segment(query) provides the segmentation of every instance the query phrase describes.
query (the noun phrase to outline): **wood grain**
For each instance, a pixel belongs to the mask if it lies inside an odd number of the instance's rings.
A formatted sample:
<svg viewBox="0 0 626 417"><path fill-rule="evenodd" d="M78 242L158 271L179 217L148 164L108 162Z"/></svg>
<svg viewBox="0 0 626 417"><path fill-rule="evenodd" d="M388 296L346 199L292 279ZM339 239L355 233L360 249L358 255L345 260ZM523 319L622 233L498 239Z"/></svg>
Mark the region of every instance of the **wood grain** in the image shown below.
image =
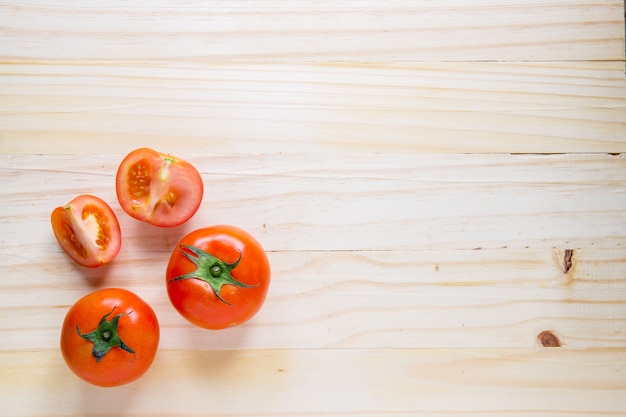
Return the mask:
<svg viewBox="0 0 626 417"><path fill-rule="evenodd" d="M322 415L364 417L378 415L403 416L473 416L494 415L511 417L522 415L567 416L621 416L626 406L623 372L626 350L477 349L390 349L370 350L348 349L319 349L279 350L228 350L160 351L152 367L142 379L121 388L103 390L81 382L65 367L57 351L49 350L4 353L0 357L0 386L4 399L0 406L0 414L16 416L94 416L117 415L144 416L164 415L191 416L299 416ZM32 386L47 386L46 391L31 392Z"/></svg>
<svg viewBox="0 0 626 417"><path fill-rule="evenodd" d="M117 205L113 187L115 168L123 154L81 156L3 155L0 173L0 224L6 245L1 255L5 270L13 279L2 282L2 290L14 294L1 308L0 327L13 333L5 348L18 349L56 344L57 328L68 307L85 292L104 285L129 287L148 299L161 317L164 349L188 349L198 345L210 349L395 348L531 347L541 345L537 337L543 331L550 330L569 348L626 347L622 330L626 325L626 270L624 222L626 167L623 157L600 155L433 155L369 154L330 156L299 154L183 155L198 166L208 189L203 207L187 225L171 229L158 229L130 219ZM235 223L253 232L269 252L274 278L267 304L252 324L216 334L198 332L174 313L162 290L165 262L185 232L214 223ZM113 264L96 270L82 270L65 257L53 239L48 219L52 209L82 192L100 195L115 208L124 232L123 250ZM45 274L46 286L32 286L42 278L29 272L33 267ZM20 327L14 327L15 310L21 312ZM29 233L24 233L24 221L28 221Z"/></svg>
<svg viewBox="0 0 626 417"><path fill-rule="evenodd" d="M100 196L114 206L127 233L125 243L129 249L143 251L169 251L182 231L217 223L236 223L257 235L268 251L303 250L402 250L526 248L617 248L624 243L624 211L626 207L626 159L620 155L551 155L367 154L345 155L290 154L224 155L178 154L199 167L207 188L202 208L192 221L172 232L129 221L117 203L114 187L117 166L126 153L89 155L2 155L2 179L5 236L15 244L42 246L50 243L48 216L54 207L68 202L76 193L92 193ZM42 229L38 234L24 236L19 219L33 215ZM37 193L37 204L30 200L32 193Z"/></svg>
<svg viewBox="0 0 626 417"><path fill-rule="evenodd" d="M128 144L182 152L223 153L297 153L393 152L466 153L481 152L530 153L597 152L617 153L626 151L626 91L624 87L624 62L466 62L350 64L342 63L305 64L249 63L109 62L67 61L63 62L0 63L0 151L4 153L64 153L81 154L106 153L113 149L127 148Z"/></svg>
<svg viewBox="0 0 626 417"><path fill-rule="evenodd" d="M29 0L0 3L0 390L0 416L355 416L359 417L458 416L625 416L626 412L626 87L624 83L624 6L622 0L479 0L465 3L457 0L227 1L113 0L105 3ZM249 323L217 333L188 325L172 308L164 292L164 265L180 238L191 230L214 223L236 224L252 232L267 249L274 276L264 308ZM69 306L88 292L113 285L131 289L151 304L160 318L162 339L155 363L143 378L126 386L104 390L80 381L65 365L57 347L61 323ZM200 169L206 186L202 208L189 223L172 229L158 229L128 218L115 201L114 175L121 157L141 145L186 158ZM50 231L49 212L81 193L94 193L110 203L122 222L123 249L112 264L92 271L75 266L62 252Z"/></svg>
<svg viewBox="0 0 626 417"><path fill-rule="evenodd" d="M43 1L2 2L0 10L4 41L0 49L0 59L17 61L73 59L85 60L108 60L241 61L245 62L380 61L588 61L623 59L623 1L570 1L481 0L469 3L449 0L435 2L403 0L375 1L281 1L259 2L251 0L238 1L236 5L229 1L189 1L181 3L164 0L153 1L147 6L144 2L115 0L105 4L89 5L79 1L68 1L58 5Z"/></svg>
<svg viewBox="0 0 626 417"><path fill-rule="evenodd" d="M162 330L161 349L193 349L195 345L207 349L395 348L532 347L541 345L538 335L543 331L550 331L558 337L562 346L576 348L626 347L623 331L626 325L626 284L623 273L626 265L622 250L577 251L575 273L566 276L553 261L552 250L435 251L399 252L282 252L269 254L274 269L271 290L263 310L247 325L221 332L202 332L190 325L174 312L164 292L164 270L170 253L130 253L110 267L96 271L76 271L51 244L51 255L36 263L27 258L11 264L4 259L6 274L15 278L0 285L4 293L13 294L0 309L0 330L12 334L2 348L19 350L57 345L60 325L69 306L84 294L100 287L123 287L131 289L151 304L159 317ZM29 278L26 274L30 267L45 274L46 285L38 287L33 284L40 276Z"/></svg>

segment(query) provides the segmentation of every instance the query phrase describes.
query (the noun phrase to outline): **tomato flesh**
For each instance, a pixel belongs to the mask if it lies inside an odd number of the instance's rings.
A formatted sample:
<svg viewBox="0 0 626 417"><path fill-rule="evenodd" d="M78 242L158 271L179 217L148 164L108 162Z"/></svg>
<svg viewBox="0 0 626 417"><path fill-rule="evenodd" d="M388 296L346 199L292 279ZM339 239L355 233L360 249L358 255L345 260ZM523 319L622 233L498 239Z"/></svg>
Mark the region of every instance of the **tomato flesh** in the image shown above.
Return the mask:
<svg viewBox="0 0 626 417"><path fill-rule="evenodd" d="M249 233L235 226L217 225L196 230L182 239L171 255L166 272L166 286L171 303L182 316L193 324L209 329L217 330L241 324L253 317L263 305L268 291L270 280L270 267L268 259L260 243Z"/></svg>
<svg viewBox="0 0 626 417"><path fill-rule="evenodd" d="M105 387L125 384L137 379L147 371L155 358L159 342L160 332L158 320L152 308L142 299L131 291L119 288L108 288L95 291L78 300L68 311L63 323L60 339L61 352L67 365L77 376L92 384ZM105 349L101 345L108 345Z"/></svg>
<svg viewBox="0 0 626 417"><path fill-rule="evenodd" d="M80 195L64 206L55 208L51 215L51 224L55 237L62 248L72 260L82 266L89 267L98 267L111 261L119 252L121 245L121 232L118 220L110 206L100 198L90 195Z"/></svg>
<svg viewBox="0 0 626 417"><path fill-rule="evenodd" d="M201 176L195 167L184 160L146 148L140 148L127 155L119 166L116 177L116 193L121 206L126 213L134 218L156 226L167 227L176 226L185 222L193 216L200 206L203 195L203 184Z"/></svg>

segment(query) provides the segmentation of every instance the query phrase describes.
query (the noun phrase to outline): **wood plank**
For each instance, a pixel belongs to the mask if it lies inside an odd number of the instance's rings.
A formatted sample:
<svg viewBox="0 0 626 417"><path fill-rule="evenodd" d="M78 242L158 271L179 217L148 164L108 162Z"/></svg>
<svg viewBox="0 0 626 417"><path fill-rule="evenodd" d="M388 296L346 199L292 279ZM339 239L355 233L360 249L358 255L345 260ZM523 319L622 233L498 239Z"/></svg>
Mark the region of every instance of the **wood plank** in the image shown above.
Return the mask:
<svg viewBox="0 0 626 417"><path fill-rule="evenodd" d="M102 270L82 270L73 266L51 245L39 259L5 253L1 259L5 273L12 279L0 282L0 292L10 294L0 308L0 334L4 334L3 349L21 350L57 345L60 325L70 305L85 294L101 287L123 287L134 291L152 305L158 315L162 331L162 349L264 349L305 348L515 348L541 346L540 333L548 330L559 339L561 345L570 348L626 347L626 274L626 258L623 250L581 250L575 252L574 265L566 275L555 262L553 251L503 249L486 251L350 252L270 252L274 276L265 306L252 321L242 326L218 332L200 331L180 317L171 306L165 292L164 271L170 253L131 253Z"/></svg>
<svg viewBox="0 0 626 417"><path fill-rule="evenodd" d="M191 221L181 227L163 230L132 220L119 209L114 188L116 169L125 153L102 155L0 155L0 208L5 238L14 244L42 248L51 244L48 217L53 208L66 203L79 193L97 194L114 207L126 232L124 244L130 251L169 251L184 231L216 223L238 224L257 236L268 251L325 250L413 250L499 248L572 249L598 247L616 249L624 245L624 215L626 207L626 158L622 155L545 155L374 154L336 155L294 154L226 155L177 154L197 165L207 186L201 209ZM29 227L38 233L23 234L23 218L30 219Z"/></svg>
<svg viewBox="0 0 626 417"><path fill-rule="evenodd" d="M554 60L569 61L622 60L624 55L623 1L569 1L482 0L469 3L452 0L434 2L422 0L364 1L274 1L261 3L251 0L238 1L236 6L227 1L173 3L167 0L153 1L148 8L141 2L128 2L119 0L91 6L79 1L67 1L61 6L42 1L0 4L4 40L0 49L0 60L77 59L240 61L488 61L492 60L537 61Z"/></svg>
<svg viewBox="0 0 626 417"><path fill-rule="evenodd" d="M2 256L3 271L13 279L0 283L0 292L11 295L0 308L0 331L3 349L21 350L58 344L60 324L70 305L85 294L99 287L125 287L137 293L152 305L158 315L163 335L161 346L166 349L220 349L387 348L496 347L513 348L541 346L539 336L544 330L553 333L564 347L575 348L626 347L623 330L626 326L626 258L624 250L576 250L574 266L566 275L559 268L550 251L505 249L486 251L362 252L286 252L270 253L274 279L265 306L252 321L243 326L218 332L199 331L180 317L172 308L165 292L164 272L169 254L128 254L103 270L79 270L50 246L51 254L34 263L32 257Z"/></svg>
<svg viewBox="0 0 626 417"><path fill-rule="evenodd" d="M376 64L220 64L144 62L123 63L116 61L102 63L71 61L58 63L0 64L0 151L4 153L105 153L132 145L173 148L179 152L238 153L312 152L316 153L389 152L503 152L507 153L598 152L626 152L626 92L623 62L464 63Z"/></svg>
<svg viewBox="0 0 626 417"><path fill-rule="evenodd" d="M84 384L68 370L57 351L49 350L0 353L0 384L3 400L0 404L0 414L15 416L99 416L110 415L141 416L167 415L188 416L281 416L340 415L361 417L370 416L473 416L492 415L505 416L536 415L555 416L622 415L626 407L626 384L626 349L573 350L553 349L389 349L371 350L329 349L226 351L160 351L153 366L142 379L121 388L103 389Z"/></svg>

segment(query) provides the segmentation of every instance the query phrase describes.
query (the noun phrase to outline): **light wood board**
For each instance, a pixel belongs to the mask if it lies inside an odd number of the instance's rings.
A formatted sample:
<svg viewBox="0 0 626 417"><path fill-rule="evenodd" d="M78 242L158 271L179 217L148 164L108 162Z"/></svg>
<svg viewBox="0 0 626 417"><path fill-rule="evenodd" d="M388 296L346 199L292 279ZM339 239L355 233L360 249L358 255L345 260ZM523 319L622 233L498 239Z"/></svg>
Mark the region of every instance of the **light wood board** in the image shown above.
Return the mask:
<svg viewBox="0 0 626 417"><path fill-rule="evenodd" d="M626 416L626 156L626 87L624 53L624 4L619 1L320 1L223 2L115 1L97 5L77 1L47 2L0 3L0 411L0 416L486 416ZM265 306L250 322L226 331L205 331L189 324L172 309L164 289L164 267L177 242L190 230L216 223L235 224L253 233L268 252L273 276ZM91 290L115 286L129 288L153 305L161 325L161 344L154 364L142 379L120 388L100 389L81 381L65 366L58 347L60 326L70 305ZM117 203L113 180L118 164L128 152L143 145L187 159L199 169L205 184L203 206L190 222L176 228L158 229L129 218ZM48 219L52 210L82 193L96 194L111 204L122 225L123 249L112 264L90 271L72 264L55 242Z"/></svg>

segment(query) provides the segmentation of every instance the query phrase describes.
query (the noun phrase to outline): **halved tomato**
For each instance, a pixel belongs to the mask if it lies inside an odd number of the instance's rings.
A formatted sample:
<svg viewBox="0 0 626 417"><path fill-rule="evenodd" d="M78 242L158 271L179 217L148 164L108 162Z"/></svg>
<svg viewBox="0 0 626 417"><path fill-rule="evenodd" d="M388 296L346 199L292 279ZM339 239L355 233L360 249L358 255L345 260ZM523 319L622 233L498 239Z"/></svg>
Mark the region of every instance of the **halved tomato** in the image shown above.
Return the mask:
<svg viewBox="0 0 626 417"><path fill-rule="evenodd" d="M133 151L124 158L118 169L116 177L116 191L119 202L124 211L132 217L156 226L167 227L176 226L189 220L197 211L201 203L203 195L203 184L201 176L195 167L184 160L146 148L141 148Z"/></svg>
<svg viewBox="0 0 626 417"><path fill-rule="evenodd" d="M118 254L121 246L121 232L118 220L110 206L100 198L90 195L80 195L64 206L55 208L51 215L51 225L57 241L70 258L80 265L91 268L100 266L109 262Z"/></svg>

